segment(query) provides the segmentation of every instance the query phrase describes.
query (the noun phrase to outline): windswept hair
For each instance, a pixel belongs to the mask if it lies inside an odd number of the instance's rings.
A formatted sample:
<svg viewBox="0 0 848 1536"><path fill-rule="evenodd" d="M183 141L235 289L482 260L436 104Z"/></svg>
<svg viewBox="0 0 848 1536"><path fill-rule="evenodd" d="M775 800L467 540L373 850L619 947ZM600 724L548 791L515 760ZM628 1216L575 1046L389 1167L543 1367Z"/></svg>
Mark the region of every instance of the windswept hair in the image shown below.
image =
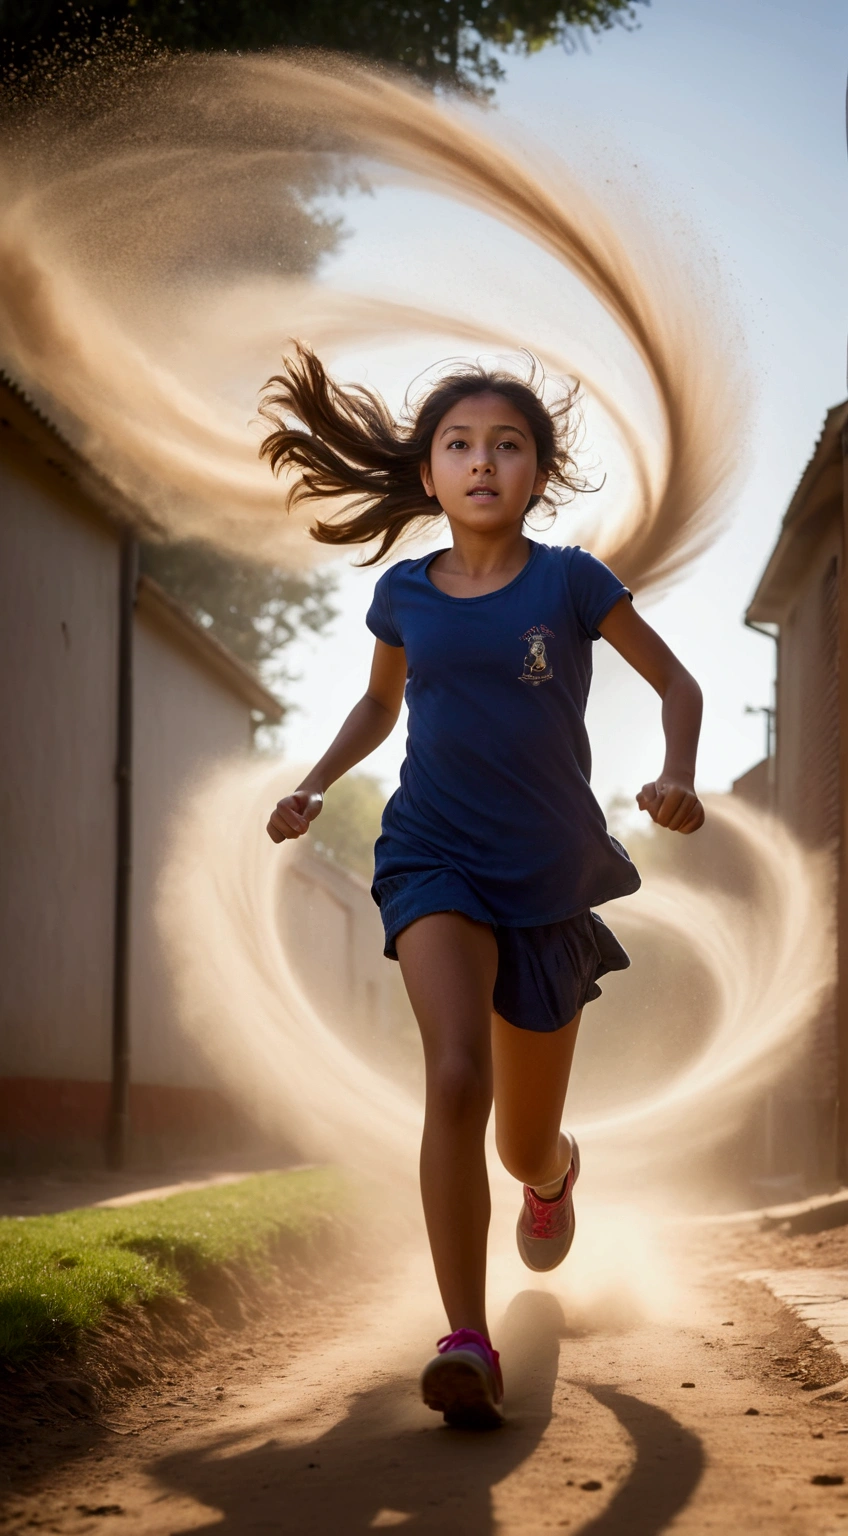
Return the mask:
<svg viewBox="0 0 848 1536"><path fill-rule="evenodd" d="M283 372L267 382L258 411L273 427L259 449L277 474L285 467L296 475L289 503L346 497L343 510L315 520L309 534L326 544L365 544L380 539L377 551L361 563L370 566L385 557L403 532L439 519L443 514L425 494L419 467L429 460L435 428L446 413L467 397L495 391L525 415L535 441L539 468L547 471L550 479L544 495L531 497L527 512L541 502L553 516L558 506L589 487L571 455L580 426L577 404L579 384L567 385L554 405L546 406L541 393L544 377L540 366L529 353L527 381L503 370L489 370L472 361L453 366L417 404L404 406L404 419L396 423L381 396L363 386L340 386L328 375L318 357L306 346L295 342L293 355L284 358Z"/></svg>

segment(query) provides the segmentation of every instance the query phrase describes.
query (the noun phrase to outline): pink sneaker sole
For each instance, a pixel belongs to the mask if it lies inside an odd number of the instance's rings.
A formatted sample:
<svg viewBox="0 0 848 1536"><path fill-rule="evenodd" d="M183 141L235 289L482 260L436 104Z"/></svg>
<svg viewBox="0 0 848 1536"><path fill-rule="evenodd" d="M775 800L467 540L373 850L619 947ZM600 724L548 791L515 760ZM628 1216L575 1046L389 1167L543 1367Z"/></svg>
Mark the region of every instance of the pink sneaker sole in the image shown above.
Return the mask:
<svg viewBox="0 0 848 1536"><path fill-rule="evenodd" d="M424 1369L421 1379L421 1390L426 1406L443 1414L447 1423L455 1427L486 1429L501 1427L503 1420L501 1409L495 1400L493 1379L484 1363L474 1351L466 1351L458 1348L434 1357Z"/></svg>

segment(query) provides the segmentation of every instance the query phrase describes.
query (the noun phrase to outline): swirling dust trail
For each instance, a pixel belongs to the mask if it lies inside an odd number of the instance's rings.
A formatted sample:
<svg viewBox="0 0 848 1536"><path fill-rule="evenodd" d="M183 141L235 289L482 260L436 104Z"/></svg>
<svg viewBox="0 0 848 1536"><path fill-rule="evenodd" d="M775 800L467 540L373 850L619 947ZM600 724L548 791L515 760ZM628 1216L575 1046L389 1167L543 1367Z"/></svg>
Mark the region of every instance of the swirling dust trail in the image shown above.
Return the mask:
<svg viewBox="0 0 848 1536"><path fill-rule="evenodd" d="M619 332L616 365L582 377L591 406L619 438L630 465L630 501L581 536L641 597L662 591L718 536L731 503L748 409L746 386L721 289L693 274L627 200L602 205L560 159L513 136L509 149L488 116L339 59L276 56L160 59L107 79L94 106L72 90L5 118L9 154L1 171L0 350L5 368L112 482L145 509L153 536L202 538L227 550L301 567L323 557L258 457L249 418L286 335L303 337L325 351L448 335L476 348L532 347L554 373L570 369L573 313L552 288L543 338L396 291L344 293L316 278L280 275L278 252L299 236L308 199L354 169L376 183L433 194L513 232L584 289ZM307 1156L337 1158L369 1171L413 1169L421 1112L416 1098L360 1058L322 1019L302 989L281 946L276 911L289 857L264 840L263 823L281 784L280 765L230 763L191 794L181 812L162 886L160 917L184 1026L260 1122L285 1126ZM651 878L632 906L634 928L662 929L711 973L718 1001L708 1040L673 1080L613 1111L588 1116L582 1135L598 1169L657 1170L673 1142L678 1158L718 1140L799 1049L828 975L830 942L816 920L820 873L784 830L735 805L716 801L710 813L728 826L756 874L757 900L744 908L733 897ZM639 383L626 400L617 386L623 372Z"/></svg>

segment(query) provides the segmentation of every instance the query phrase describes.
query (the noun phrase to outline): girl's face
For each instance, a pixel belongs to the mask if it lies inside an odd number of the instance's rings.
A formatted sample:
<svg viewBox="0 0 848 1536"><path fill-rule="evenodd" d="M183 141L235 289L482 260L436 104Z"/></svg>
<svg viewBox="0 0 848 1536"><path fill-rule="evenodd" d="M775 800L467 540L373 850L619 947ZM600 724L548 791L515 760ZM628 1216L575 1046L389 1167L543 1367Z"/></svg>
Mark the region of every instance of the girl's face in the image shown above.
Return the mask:
<svg viewBox="0 0 848 1536"><path fill-rule="evenodd" d="M499 532L522 522L531 496L543 494L547 484L548 473L539 470L535 442L527 418L504 397L494 392L469 396L451 409L438 424L431 445L430 462L421 465L422 482L428 497L435 497L451 521L478 532Z"/></svg>

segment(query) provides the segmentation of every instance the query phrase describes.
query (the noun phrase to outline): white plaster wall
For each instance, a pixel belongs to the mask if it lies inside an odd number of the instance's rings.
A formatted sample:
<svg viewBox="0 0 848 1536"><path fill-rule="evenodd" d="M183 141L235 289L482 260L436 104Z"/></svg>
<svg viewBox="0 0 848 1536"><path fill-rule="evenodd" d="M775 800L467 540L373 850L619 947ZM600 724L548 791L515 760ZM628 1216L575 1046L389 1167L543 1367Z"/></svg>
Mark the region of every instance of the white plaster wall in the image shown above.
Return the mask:
<svg viewBox="0 0 848 1536"><path fill-rule="evenodd" d="M838 704L835 656L827 653L826 578L833 561L841 559L841 505L834 503L833 514L797 576L792 606L780 626L778 676L777 812L804 842L835 855L834 837L838 823ZM822 1001L810 1030L804 1057L778 1091L779 1113L784 1147L777 1155L788 1166L807 1167L814 1182L831 1175L834 1163L835 1107L838 1056L836 994L830 991ZM834 856L832 868L834 902L836 868Z"/></svg>
<svg viewBox="0 0 848 1536"><path fill-rule="evenodd" d="M824 838L819 798L824 787L818 783L826 754L834 751L838 731L837 704L831 658L825 658L824 633L823 583L830 563L841 554L840 508L835 507L833 520L825 529L798 578L792 607L781 624L778 675L777 806L779 813L803 839L820 846Z"/></svg>
<svg viewBox="0 0 848 1536"><path fill-rule="evenodd" d="M327 860L313 856L305 847L293 852L280 910L281 932L296 971L317 1009L336 1032L360 1049L377 1065L400 1071L405 1078L417 1082L420 1073L421 1051L417 1026L403 986L399 965L383 958L383 926L366 882Z"/></svg>
<svg viewBox="0 0 848 1536"><path fill-rule="evenodd" d="M212 1085L216 1082L198 1051L179 1033L169 977L154 921L156 889L182 799L216 762L248 751L250 743L250 708L169 635L160 633L148 615L136 613L135 634L132 930L130 987L131 1073L133 1082L196 1087Z"/></svg>
<svg viewBox="0 0 848 1536"><path fill-rule="evenodd" d="M116 737L116 659L118 608L118 543L113 533L75 510L73 490L0 462L0 718L3 734L0 805L0 1075L103 1080L109 1076L114 876L114 760Z"/></svg>

